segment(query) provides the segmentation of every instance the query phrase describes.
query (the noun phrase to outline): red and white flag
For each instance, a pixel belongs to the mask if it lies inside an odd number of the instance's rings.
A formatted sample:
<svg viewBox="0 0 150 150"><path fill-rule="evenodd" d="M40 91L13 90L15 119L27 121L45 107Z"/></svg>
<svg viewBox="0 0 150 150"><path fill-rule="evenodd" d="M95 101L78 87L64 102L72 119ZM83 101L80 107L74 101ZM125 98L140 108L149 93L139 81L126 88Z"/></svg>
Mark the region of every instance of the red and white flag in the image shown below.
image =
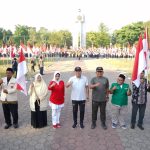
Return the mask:
<svg viewBox="0 0 150 150"><path fill-rule="evenodd" d="M142 36L140 35L138 43L136 50L136 52L134 64L132 76L132 81L138 88L140 84L140 75L142 72L142 71L146 69L147 65L146 66L146 61L144 52L143 45Z"/></svg>
<svg viewBox="0 0 150 150"><path fill-rule="evenodd" d="M10 47L10 57L13 58L15 57L14 48L12 47Z"/></svg>
<svg viewBox="0 0 150 150"><path fill-rule="evenodd" d="M149 55L148 46L148 40L147 36L148 38L147 28L146 31L144 33L143 45L143 49L145 57L146 63L145 74L147 77L148 73L148 59Z"/></svg>
<svg viewBox="0 0 150 150"><path fill-rule="evenodd" d="M25 46L23 42L20 42L19 50L19 54L22 48L23 52L23 53L27 53L27 49L26 44Z"/></svg>
<svg viewBox="0 0 150 150"><path fill-rule="evenodd" d="M17 89L24 93L26 96L27 94L26 83L25 76L27 72L27 67L24 54L23 55L23 51L21 48L20 54L18 66L17 79Z"/></svg>

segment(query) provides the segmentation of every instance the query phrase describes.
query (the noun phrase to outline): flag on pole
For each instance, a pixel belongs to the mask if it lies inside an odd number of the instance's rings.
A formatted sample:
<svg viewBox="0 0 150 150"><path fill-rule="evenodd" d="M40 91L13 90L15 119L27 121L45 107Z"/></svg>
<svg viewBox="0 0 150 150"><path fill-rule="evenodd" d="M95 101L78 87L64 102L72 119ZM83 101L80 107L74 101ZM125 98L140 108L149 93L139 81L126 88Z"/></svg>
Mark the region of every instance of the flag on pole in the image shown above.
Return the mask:
<svg viewBox="0 0 150 150"><path fill-rule="evenodd" d="M150 50L150 37L149 30L150 28L147 28L147 38L148 46L148 50Z"/></svg>
<svg viewBox="0 0 150 150"><path fill-rule="evenodd" d="M23 55L23 51L21 48L20 54L18 66L17 79L17 89L22 92L26 95L27 95L26 83L25 76L27 72L27 67L24 54Z"/></svg>
<svg viewBox="0 0 150 150"><path fill-rule="evenodd" d="M149 55L148 46L148 37L147 28L146 31L144 33L144 38L142 42L143 42L143 49L146 63L145 74L147 77L148 75L148 59Z"/></svg>
<svg viewBox="0 0 150 150"><path fill-rule="evenodd" d="M25 44L24 46L24 42L20 41L19 51L20 49L20 52L22 48L23 52L23 53L27 53L27 48Z"/></svg>
<svg viewBox="0 0 150 150"><path fill-rule="evenodd" d="M136 52L134 64L132 75L132 81L138 88L140 84L140 74L141 74L143 70L145 70L147 66L146 65L146 61L144 53L143 46L142 36L140 35L138 43L136 50Z"/></svg>
<svg viewBox="0 0 150 150"><path fill-rule="evenodd" d="M14 49L11 45L10 50L10 57L13 58L15 57Z"/></svg>

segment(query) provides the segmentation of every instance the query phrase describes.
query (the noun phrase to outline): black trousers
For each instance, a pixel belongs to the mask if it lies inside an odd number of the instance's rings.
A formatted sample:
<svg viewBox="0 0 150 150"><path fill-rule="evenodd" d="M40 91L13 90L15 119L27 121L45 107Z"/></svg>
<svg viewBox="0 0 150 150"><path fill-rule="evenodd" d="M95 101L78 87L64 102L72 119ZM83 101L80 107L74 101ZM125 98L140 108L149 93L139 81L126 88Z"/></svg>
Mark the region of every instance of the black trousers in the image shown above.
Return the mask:
<svg viewBox="0 0 150 150"><path fill-rule="evenodd" d="M18 124L18 103L14 103L16 104L2 104L4 115L5 120L6 124L11 125L12 123L11 118L11 114L13 119L13 124Z"/></svg>
<svg viewBox="0 0 150 150"><path fill-rule="evenodd" d="M145 114L146 104L138 104L132 103L132 113L131 120L131 124L135 125L136 121L137 112L139 109L139 116L138 125L142 125L143 123L144 116Z"/></svg>
<svg viewBox="0 0 150 150"><path fill-rule="evenodd" d="M40 67L40 74L43 75L44 67Z"/></svg>
<svg viewBox="0 0 150 150"><path fill-rule="evenodd" d="M77 117L78 111L78 107L79 105L80 113L80 124L83 124L85 109L85 100L81 101L72 100L73 112L73 119L75 124L77 124Z"/></svg>
<svg viewBox="0 0 150 150"><path fill-rule="evenodd" d="M17 76L17 69L13 69L15 76L16 78Z"/></svg>
<svg viewBox="0 0 150 150"><path fill-rule="evenodd" d="M92 122L95 123L96 123L97 119L98 106L99 108L100 106L100 119L102 123L105 123L106 119L106 102L98 102L92 101Z"/></svg>
<svg viewBox="0 0 150 150"><path fill-rule="evenodd" d="M35 106L35 111L31 111L31 125L35 128L41 128L47 126L47 111L46 110L44 111L40 111L40 105L39 107L38 103L36 99Z"/></svg>

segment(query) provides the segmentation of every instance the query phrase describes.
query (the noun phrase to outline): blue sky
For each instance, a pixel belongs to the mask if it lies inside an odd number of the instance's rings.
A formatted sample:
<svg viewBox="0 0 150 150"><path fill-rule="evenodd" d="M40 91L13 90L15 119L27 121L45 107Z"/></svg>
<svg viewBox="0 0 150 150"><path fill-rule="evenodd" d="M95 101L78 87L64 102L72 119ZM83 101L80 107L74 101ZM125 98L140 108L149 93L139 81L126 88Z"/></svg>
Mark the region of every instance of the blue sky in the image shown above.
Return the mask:
<svg viewBox="0 0 150 150"><path fill-rule="evenodd" d="M127 24L138 21L146 21L150 20L150 10L149 12L150 1L148 0L91 0L0 0L1 5L0 10L1 11L0 16L1 21L0 22L0 27L14 31L15 25L19 24L24 25L36 27L38 30L40 26L41 27L45 27L49 30L54 30L67 29L71 31L73 28L76 16L79 8L81 9L85 16L86 20L86 31L95 31L98 29L98 25L102 22L108 26L111 31L118 29Z"/></svg>

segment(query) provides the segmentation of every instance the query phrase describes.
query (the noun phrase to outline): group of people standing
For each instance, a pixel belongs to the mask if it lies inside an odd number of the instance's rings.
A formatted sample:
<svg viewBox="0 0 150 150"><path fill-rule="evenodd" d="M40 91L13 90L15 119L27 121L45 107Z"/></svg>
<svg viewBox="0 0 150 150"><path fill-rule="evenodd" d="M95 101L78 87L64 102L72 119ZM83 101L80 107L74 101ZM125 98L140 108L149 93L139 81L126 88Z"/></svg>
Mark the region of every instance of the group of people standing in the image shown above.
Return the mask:
<svg viewBox="0 0 150 150"><path fill-rule="evenodd" d="M31 125L35 128L41 128L47 126L47 106L49 105L52 110L52 125L54 129L60 128L61 126L60 120L61 110L64 106L65 96L65 87L67 88L72 87L71 96L73 116L73 123L72 128L76 128L79 125L82 130L84 127L84 121L85 107L86 101L89 101L89 89L92 89L92 120L91 129L95 129L96 125L98 109L100 106L100 119L102 128L105 130L107 129L106 120L106 106L109 99L109 94L112 94L111 102L112 104L111 112L112 116L112 128L119 126L123 129L127 129L127 125L125 121L125 113L127 108L128 102L128 96L132 95L132 105L131 128L134 129L135 127L137 111L139 110L139 118L137 126L142 130L144 130L143 121L145 113L147 98L147 92L150 91L150 86L147 81L144 77L144 70L140 76L140 86L137 88L133 82L131 91L129 84L125 83L125 75L121 74L117 77L117 82L112 83L109 89L109 82L108 78L104 76L104 71L102 67L96 67L96 76L91 79L89 84L86 76L82 75L82 71L81 67L77 66L74 70L75 75L71 77L65 85L64 81L61 79L61 75L59 71L56 71L53 78L47 86L40 73L35 75L34 83L33 81L29 87L28 93L30 97L29 100L31 111ZM4 128L7 129L13 124L14 128L18 128L18 105L16 85L16 80L13 76L14 72L12 68L7 68L6 72L6 76L0 80L1 98L5 121L6 124ZM49 104L47 100L48 90L52 91L50 92ZM78 124L78 107L80 111L80 120ZM13 119L13 123L11 120L11 114Z"/></svg>

